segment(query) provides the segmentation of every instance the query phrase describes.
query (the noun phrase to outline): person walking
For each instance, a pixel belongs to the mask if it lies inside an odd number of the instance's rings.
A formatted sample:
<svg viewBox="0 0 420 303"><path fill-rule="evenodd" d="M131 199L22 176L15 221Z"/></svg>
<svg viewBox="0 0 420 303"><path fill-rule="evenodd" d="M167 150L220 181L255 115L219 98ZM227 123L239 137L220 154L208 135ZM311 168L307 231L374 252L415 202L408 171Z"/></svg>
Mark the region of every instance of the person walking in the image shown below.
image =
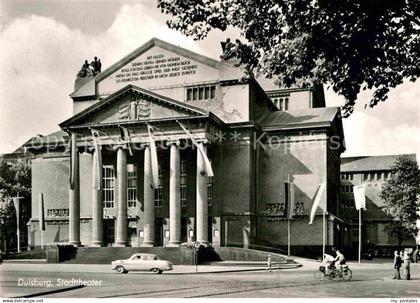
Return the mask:
<svg viewBox="0 0 420 303"><path fill-rule="evenodd" d="M267 258L267 266L266 271L272 272L271 271L272 267L272 263L271 256L270 253Z"/></svg>
<svg viewBox="0 0 420 303"><path fill-rule="evenodd" d="M402 264L402 260L398 251L395 251L394 254L394 265L393 263L394 269L394 275L393 279L397 279L399 280L401 279L400 270Z"/></svg>

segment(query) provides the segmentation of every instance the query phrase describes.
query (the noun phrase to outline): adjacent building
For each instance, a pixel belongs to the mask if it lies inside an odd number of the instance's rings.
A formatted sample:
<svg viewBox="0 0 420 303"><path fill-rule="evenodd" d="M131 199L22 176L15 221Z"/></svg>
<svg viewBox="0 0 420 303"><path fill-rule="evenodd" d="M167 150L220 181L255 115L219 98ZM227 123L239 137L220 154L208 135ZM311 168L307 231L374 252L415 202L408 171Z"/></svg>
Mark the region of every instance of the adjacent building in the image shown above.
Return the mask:
<svg viewBox="0 0 420 303"><path fill-rule="evenodd" d="M398 239L387 232L385 228L386 224L392 220L383 210L384 203L380 197L380 193L385 182L390 178L392 173L391 168L399 155L388 155L386 156L375 156L343 157L341 160L341 167L340 178L341 182L340 197L340 217L348 223L345 227L342 237L343 242L338 244L342 246L352 247L353 249L358 247L359 225L358 210L356 212L353 194L353 186L358 185L365 184L366 202L366 211L362 211L362 245L364 251L370 250L376 256L384 256L388 257L392 256L395 249L398 245ZM401 245L414 247L415 243L414 239L404 241ZM408 156L415 160L417 155L408 153Z"/></svg>

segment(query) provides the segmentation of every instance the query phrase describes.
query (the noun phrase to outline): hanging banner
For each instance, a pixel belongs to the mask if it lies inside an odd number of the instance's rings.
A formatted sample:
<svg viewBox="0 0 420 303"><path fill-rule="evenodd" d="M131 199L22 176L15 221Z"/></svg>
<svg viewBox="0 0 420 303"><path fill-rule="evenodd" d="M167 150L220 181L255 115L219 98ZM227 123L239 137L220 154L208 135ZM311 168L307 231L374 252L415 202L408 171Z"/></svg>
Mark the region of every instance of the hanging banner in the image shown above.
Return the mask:
<svg viewBox="0 0 420 303"><path fill-rule="evenodd" d="M355 203L356 210L362 209L366 210L366 202L365 189L365 185L356 185L358 186L353 186L353 191Z"/></svg>

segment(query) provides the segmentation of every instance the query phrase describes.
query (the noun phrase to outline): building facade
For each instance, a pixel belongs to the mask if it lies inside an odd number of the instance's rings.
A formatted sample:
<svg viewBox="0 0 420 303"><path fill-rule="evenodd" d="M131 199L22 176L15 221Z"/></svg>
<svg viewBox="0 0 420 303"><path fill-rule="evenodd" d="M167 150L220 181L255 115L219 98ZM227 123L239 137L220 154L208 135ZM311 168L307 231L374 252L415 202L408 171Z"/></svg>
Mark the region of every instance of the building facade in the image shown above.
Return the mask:
<svg viewBox="0 0 420 303"><path fill-rule="evenodd" d="M399 155L391 155L387 156L346 157L342 158L340 179L341 179L340 197L341 203L341 216L348 224L342 237L343 241L342 246L358 248L359 226L359 217L355 207L353 191L353 186L365 184L366 210L362 210L362 243L363 251L369 251L375 256L379 256L392 257L395 249L398 245L398 239L387 232L386 228L386 224L393 220L383 211L384 203L380 197L380 193L385 182L391 177L392 173L391 168ZM415 240L404 240L401 245L411 247L415 246ZM416 154L409 154L408 156L415 160Z"/></svg>
<svg viewBox="0 0 420 303"><path fill-rule="evenodd" d="M321 200L327 205L328 223L326 231L327 245L334 246L336 239L334 225L338 220L340 154L344 151L344 138L339 108L326 108L322 86L303 89L280 89L267 79L257 79L245 76L242 70L230 62L214 60L157 39L153 39L96 76L77 79L74 92L70 95L73 102L73 116L59 125L61 130L47 136L35 138L25 145L34 155L32 162L32 215L29 233L30 245L35 248L41 244L39 194L43 195L45 230L42 237L45 243L64 242L87 246L177 246L183 242L198 241L215 246L226 245L261 245L281 247L287 245L287 214L293 213L291 224L291 245L297 250L304 246L319 249L322 244L322 216L317 215L313 225L308 225L310 209L321 183L327 184ZM150 138L156 143L158 168L153 166L154 145ZM210 177L206 165L206 157L210 161L214 175ZM196 148L206 152L204 157Z"/></svg>

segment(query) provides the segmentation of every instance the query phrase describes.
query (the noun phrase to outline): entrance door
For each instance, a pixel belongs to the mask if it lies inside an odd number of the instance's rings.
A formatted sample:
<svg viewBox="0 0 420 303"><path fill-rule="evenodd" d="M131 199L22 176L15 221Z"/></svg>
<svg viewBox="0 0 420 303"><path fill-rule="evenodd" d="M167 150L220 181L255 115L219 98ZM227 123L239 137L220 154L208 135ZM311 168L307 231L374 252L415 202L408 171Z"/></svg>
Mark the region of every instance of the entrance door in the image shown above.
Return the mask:
<svg viewBox="0 0 420 303"><path fill-rule="evenodd" d="M157 218L155 218L155 246L163 246L164 231L163 226L163 218L159 217Z"/></svg>
<svg viewBox="0 0 420 303"><path fill-rule="evenodd" d="M212 238L213 234L212 229L213 219L212 217L208 217L208 239L209 243L212 243Z"/></svg>
<svg viewBox="0 0 420 303"><path fill-rule="evenodd" d="M104 239L104 245L107 246L111 246L115 241L115 224L113 219L104 219L103 223L104 229L104 235L103 233Z"/></svg>
<svg viewBox="0 0 420 303"><path fill-rule="evenodd" d="M188 242L188 218L186 217L181 217L181 242Z"/></svg>

